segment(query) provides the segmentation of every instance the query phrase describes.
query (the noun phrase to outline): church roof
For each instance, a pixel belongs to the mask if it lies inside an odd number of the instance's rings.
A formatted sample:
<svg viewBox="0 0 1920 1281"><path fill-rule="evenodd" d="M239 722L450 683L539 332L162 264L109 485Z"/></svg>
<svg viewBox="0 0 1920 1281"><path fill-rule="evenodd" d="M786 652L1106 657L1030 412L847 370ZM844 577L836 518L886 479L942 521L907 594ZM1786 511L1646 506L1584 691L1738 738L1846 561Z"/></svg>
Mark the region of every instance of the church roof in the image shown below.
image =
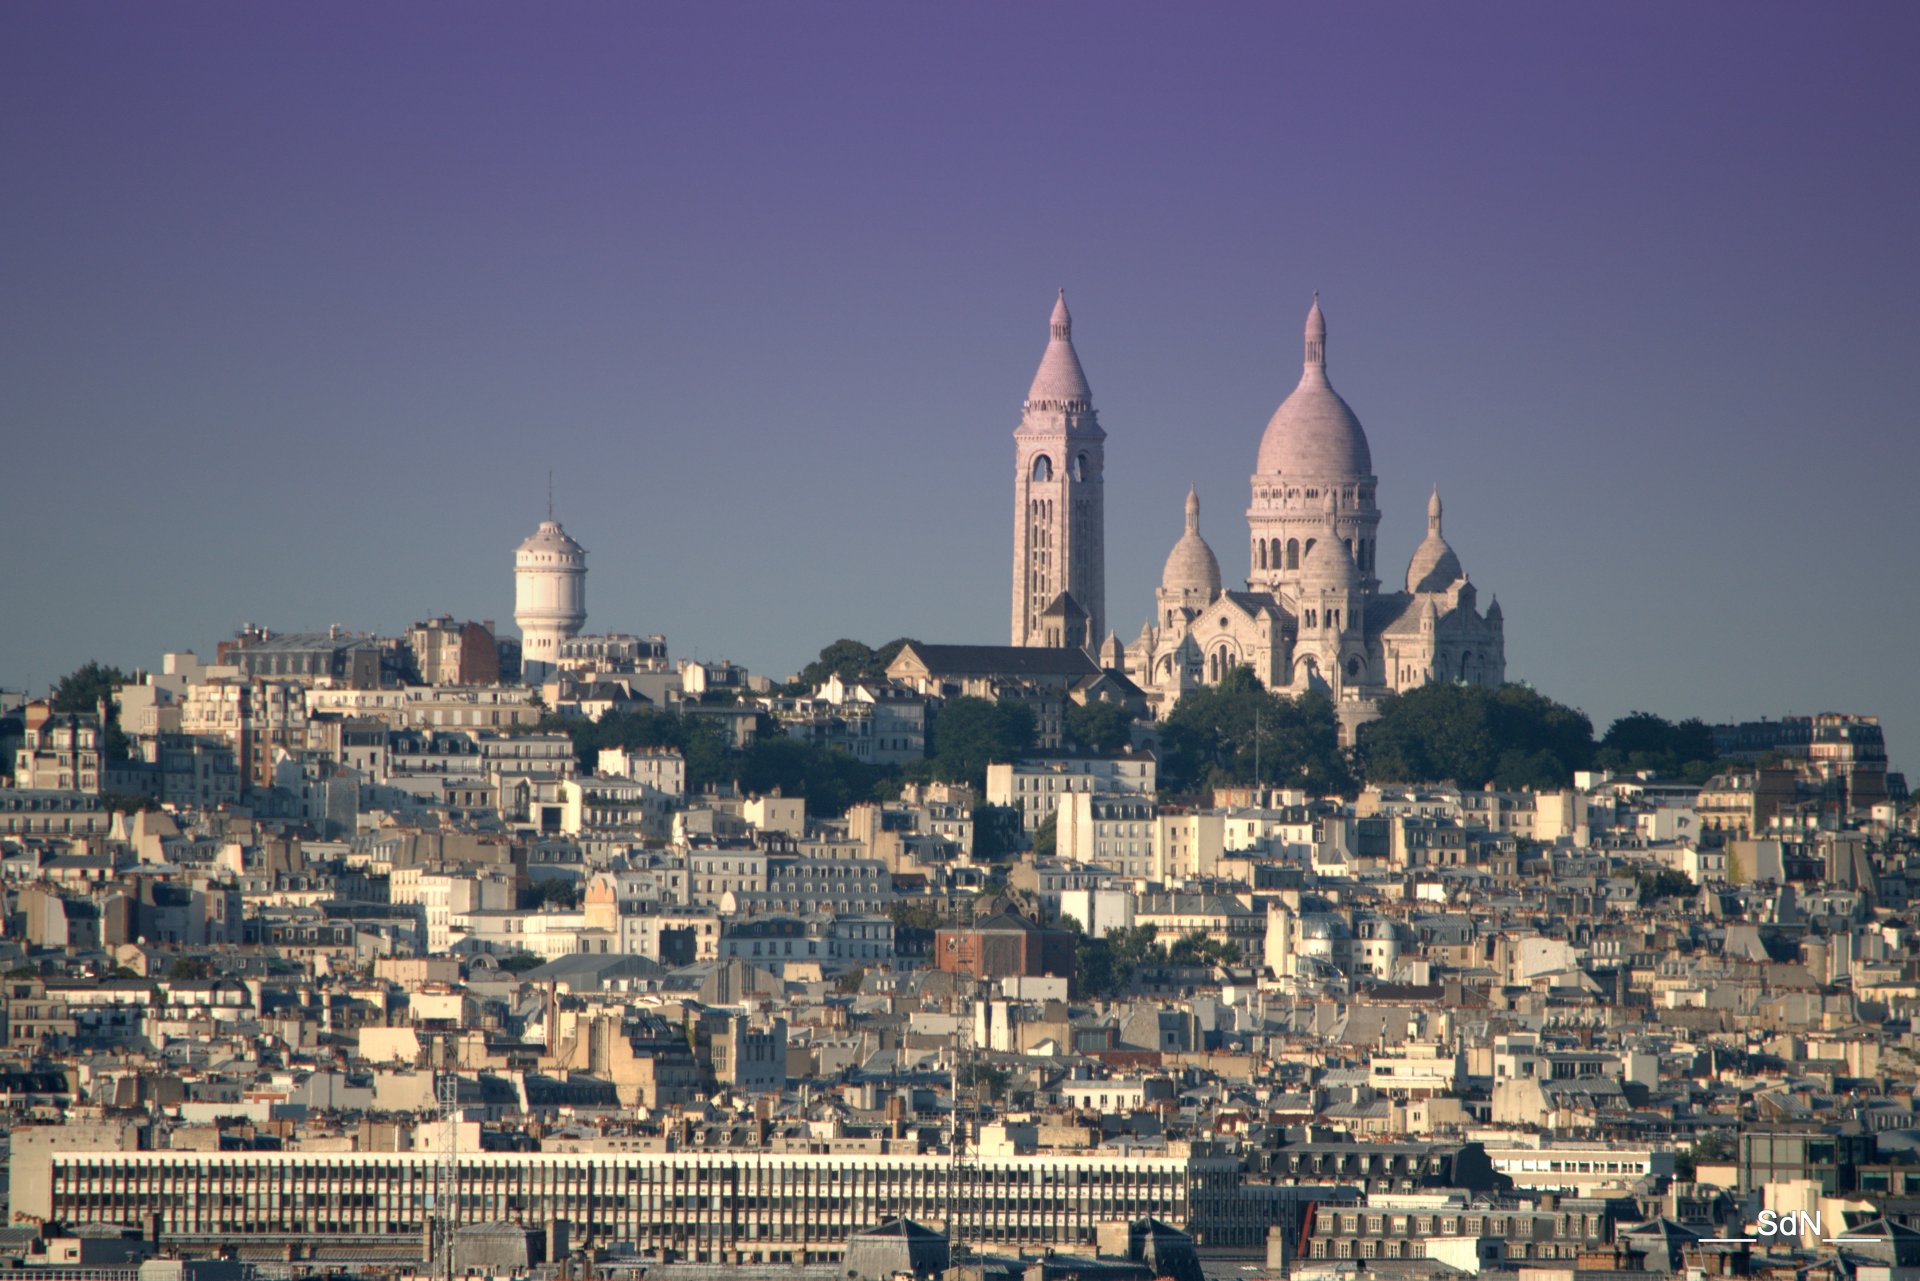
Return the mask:
<svg viewBox="0 0 1920 1281"><path fill-rule="evenodd" d="M1162 590L1169 592L1200 592L1209 600L1220 593L1222 582L1220 568L1215 554L1198 530L1199 504L1196 490L1191 488L1186 503L1186 530L1170 553L1163 569Z"/></svg>
<svg viewBox="0 0 1920 1281"><path fill-rule="evenodd" d="M1071 319L1062 288L1052 313L1049 328L1049 341L1028 393L1025 407L1030 410L1091 411L1091 390L1071 340Z"/></svg>
<svg viewBox="0 0 1920 1281"><path fill-rule="evenodd" d="M1075 648L931 644L914 642L902 647L901 656L913 655L931 675L1079 676L1100 674L1098 664L1082 650Z"/></svg>
<svg viewBox="0 0 1920 1281"><path fill-rule="evenodd" d="M1300 382L1274 413L1262 438L1257 457L1256 472L1336 481L1365 478L1372 474L1369 445L1357 417L1328 381L1325 362L1325 319L1316 296L1305 328L1305 357Z"/></svg>

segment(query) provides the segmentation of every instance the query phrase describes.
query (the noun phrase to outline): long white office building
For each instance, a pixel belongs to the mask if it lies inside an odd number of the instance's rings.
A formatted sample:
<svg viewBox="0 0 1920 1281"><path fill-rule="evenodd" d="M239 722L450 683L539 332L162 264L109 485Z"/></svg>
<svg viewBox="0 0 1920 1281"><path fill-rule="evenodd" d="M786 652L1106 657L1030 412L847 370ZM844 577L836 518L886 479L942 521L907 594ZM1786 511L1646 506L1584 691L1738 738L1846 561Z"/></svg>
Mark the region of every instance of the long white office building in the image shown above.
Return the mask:
<svg viewBox="0 0 1920 1281"><path fill-rule="evenodd" d="M676 1258L709 1262L828 1262L838 1260L848 1235L898 1216L944 1227L957 1210L963 1237L978 1247L1091 1247L1098 1223L1152 1216L1186 1229L1201 1247L1249 1247L1265 1239L1267 1200L1242 1187L1235 1158L1209 1154L1160 1156L1149 1152L979 1157L956 1168L945 1155L694 1153L475 1153L459 1157L458 1223L511 1222L535 1229L562 1222L575 1246L631 1242L637 1250L672 1250ZM438 1193L436 1161L432 1153L116 1151L53 1150L41 1158L47 1176L15 1168L12 1209L70 1224L156 1224L163 1239L184 1247L231 1245L256 1258L419 1259Z"/></svg>

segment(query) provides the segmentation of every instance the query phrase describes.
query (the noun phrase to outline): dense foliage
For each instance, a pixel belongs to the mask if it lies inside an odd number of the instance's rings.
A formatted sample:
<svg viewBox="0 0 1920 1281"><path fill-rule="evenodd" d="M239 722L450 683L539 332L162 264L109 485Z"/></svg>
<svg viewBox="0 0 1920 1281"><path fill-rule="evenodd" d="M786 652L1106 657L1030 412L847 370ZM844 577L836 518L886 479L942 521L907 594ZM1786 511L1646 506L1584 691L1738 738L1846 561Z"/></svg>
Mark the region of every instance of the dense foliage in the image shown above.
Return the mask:
<svg viewBox="0 0 1920 1281"><path fill-rule="evenodd" d="M548 716L540 721L540 728L567 733L585 770L597 768L599 750L606 747L678 749L686 758L688 788L695 792L716 784L735 784L749 792L765 795L778 788L783 794L804 796L809 814L833 817L889 788L897 795L897 772L858 761L849 754L787 737L770 720L761 724L762 734L745 750L734 749L716 723L698 715L684 716L652 709L609 713L596 722L577 717Z"/></svg>
<svg viewBox="0 0 1920 1281"><path fill-rule="evenodd" d="M53 693L52 710L61 713L97 713L104 702L106 710L102 747L104 760L123 760L131 754L132 745L118 724L118 709L113 700L115 689L135 679L116 667L91 660L61 678Z"/></svg>
<svg viewBox="0 0 1920 1281"><path fill-rule="evenodd" d="M1119 703L1093 699L1085 704L1068 703L1064 713L1064 727L1066 738L1078 750L1098 756L1113 756L1128 746L1132 738L1133 717Z"/></svg>
<svg viewBox="0 0 1920 1281"><path fill-rule="evenodd" d="M1356 755L1362 772L1371 783L1448 781L1475 789L1491 783L1503 789L1564 787L1570 784L1573 771L1590 767L1593 753L1592 726L1585 714L1555 702L1521 685L1494 688L1437 682L1388 698L1378 719L1360 728Z"/></svg>
<svg viewBox="0 0 1920 1281"><path fill-rule="evenodd" d="M990 762L1014 760L1031 752L1035 739L1034 713L1024 705L1006 700L996 702L969 696L949 698L932 719L929 734L929 756L933 778L966 783L984 794L986 767Z"/></svg>
<svg viewBox="0 0 1920 1281"><path fill-rule="evenodd" d="M1653 772L1661 776L1697 783L1706 781L1721 765L1711 729L1698 718L1673 723L1655 714L1635 711L1612 722L1594 754L1594 765L1619 773Z"/></svg>
<svg viewBox="0 0 1920 1281"><path fill-rule="evenodd" d="M909 638L899 638L874 650L858 640L842 638L823 648L815 661L807 665L787 687L789 692L799 694L812 692L835 674L846 680L883 678L888 666L903 647L911 642Z"/></svg>
<svg viewBox="0 0 1920 1281"><path fill-rule="evenodd" d="M1303 788L1322 793L1351 793L1354 779L1338 743L1338 728L1331 702L1317 693L1290 700L1266 690L1248 668L1235 668L1217 685L1188 692L1178 703L1162 729L1159 775L1161 790L1178 795L1223 785L1252 783Z"/></svg>
<svg viewBox="0 0 1920 1281"><path fill-rule="evenodd" d="M976 862L1001 862L1013 859L1025 844L1022 812L1016 807L980 804L973 807L971 814L973 829L973 856Z"/></svg>

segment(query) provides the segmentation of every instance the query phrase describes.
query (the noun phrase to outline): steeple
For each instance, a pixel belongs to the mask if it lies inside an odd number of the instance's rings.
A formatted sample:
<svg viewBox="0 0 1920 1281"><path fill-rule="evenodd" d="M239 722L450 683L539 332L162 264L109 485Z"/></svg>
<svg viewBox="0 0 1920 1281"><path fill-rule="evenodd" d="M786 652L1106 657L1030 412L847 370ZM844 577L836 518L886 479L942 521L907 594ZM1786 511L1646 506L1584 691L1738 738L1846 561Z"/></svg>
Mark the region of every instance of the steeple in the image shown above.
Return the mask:
<svg viewBox="0 0 1920 1281"><path fill-rule="evenodd" d="M1188 534L1197 535L1200 507L1197 495L1197 487L1190 485L1190 489L1185 506L1186 530Z"/></svg>
<svg viewBox="0 0 1920 1281"><path fill-rule="evenodd" d="M1304 364L1309 369L1318 368L1325 369L1326 321L1320 306L1317 290L1306 320L1304 336L1305 342Z"/></svg>
<svg viewBox="0 0 1920 1281"><path fill-rule="evenodd" d="M1442 536L1442 503L1436 484L1433 489L1428 506L1428 531L1430 536L1437 537Z"/></svg>
<svg viewBox="0 0 1920 1281"><path fill-rule="evenodd" d="M1029 411L1090 412L1092 408L1090 388L1072 342L1072 319L1061 288L1050 318L1048 344L1027 396L1025 408Z"/></svg>

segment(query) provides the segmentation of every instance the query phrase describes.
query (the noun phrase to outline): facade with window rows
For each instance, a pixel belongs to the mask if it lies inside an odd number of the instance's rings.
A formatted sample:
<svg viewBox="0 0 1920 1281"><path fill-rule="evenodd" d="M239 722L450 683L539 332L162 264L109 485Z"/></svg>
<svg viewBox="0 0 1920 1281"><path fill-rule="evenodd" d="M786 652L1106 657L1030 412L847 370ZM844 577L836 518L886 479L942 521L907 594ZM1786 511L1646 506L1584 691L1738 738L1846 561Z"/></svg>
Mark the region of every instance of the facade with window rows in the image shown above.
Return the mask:
<svg viewBox="0 0 1920 1281"><path fill-rule="evenodd" d="M576 1243L632 1242L640 1250L668 1250L697 1262L817 1262L837 1260L849 1235L896 1217L943 1224L950 1216L958 1178L964 1235L975 1244L1090 1247L1099 1222L1155 1217L1191 1232L1201 1245L1253 1246L1265 1239L1266 1215L1243 1192L1235 1160L1229 1157L1090 1156L983 1158L955 1172L948 1156L764 1155L749 1153L464 1154L459 1161L459 1222L566 1223ZM322 1259L335 1247L352 1247L359 1258L376 1238L390 1242L395 1259L418 1258L437 1186L432 1153L69 1152L52 1153L45 1204L51 1217L70 1224L143 1222L157 1214L163 1239L181 1244L256 1246L255 1254L297 1249Z"/></svg>
<svg viewBox="0 0 1920 1281"><path fill-rule="evenodd" d="M1493 1208L1456 1203L1441 1205L1376 1204L1315 1209L1310 1222L1307 1256L1314 1259L1417 1259L1429 1257L1429 1241L1459 1239L1501 1242L1500 1256L1509 1262L1566 1261L1568 1266L1587 1252L1610 1245L1615 1222L1605 1201L1587 1198L1567 1198L1553 1209Z"/></svg>

